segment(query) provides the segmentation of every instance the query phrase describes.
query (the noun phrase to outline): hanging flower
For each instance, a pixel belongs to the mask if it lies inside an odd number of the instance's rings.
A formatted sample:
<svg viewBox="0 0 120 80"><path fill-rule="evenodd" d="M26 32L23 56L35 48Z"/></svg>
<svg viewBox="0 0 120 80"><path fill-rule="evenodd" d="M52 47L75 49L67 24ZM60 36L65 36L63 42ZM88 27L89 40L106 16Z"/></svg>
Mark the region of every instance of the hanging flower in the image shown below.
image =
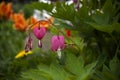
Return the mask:
<svg viewBox="0 0 120 80"><path fill-rule="evenodd" d="M33 31L33 32L35 36L39 41L38 45L41 49L42 45L41 39L45 36L46 32L46 29L43 27L35 27Z"/></svg>
<svg viewBox="0 0 120 80"><path fill-rule="evenodd" d="M37 39L41 40L43 38L46 33L46 29L42 27L41 28L37 27L35 28L34 28L33 32Z"/></svg>
<svg viewBox="0 0 120 80"><path fill-rule="evenodd" d="M27 52L24 51L26 50L23 50L19 52L15 57L16 59L21 58L28 55L28 54L32 54L32 52L31 51Z"/></svg>
<svg viewBox="0 0 120 80"><path fill-rule="evenodd" d="M52 37L51 42L51 48L52 50L57 52L59 60L61 57L61 49L62 51L65 47L65 45L64 36L56 36L56 35Z"/></svg>
<svg viewBox="0 0 120 80"><path fill-rule="evenodd" d="M27 42L25 46L25 52L29 52L32 48L32 38L30 34L29 34Z"/></svg>

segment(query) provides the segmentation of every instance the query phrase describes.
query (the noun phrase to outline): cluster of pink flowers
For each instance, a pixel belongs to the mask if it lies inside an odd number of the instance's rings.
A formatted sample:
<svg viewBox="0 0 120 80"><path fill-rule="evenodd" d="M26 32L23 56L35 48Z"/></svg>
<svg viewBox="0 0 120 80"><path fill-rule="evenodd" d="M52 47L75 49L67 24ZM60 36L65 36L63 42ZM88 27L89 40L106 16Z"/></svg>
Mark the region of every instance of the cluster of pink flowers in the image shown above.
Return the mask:
<svg viewBox="0 0 120 80"><path fill-rule="evenodd" d="M62 51L65 47L65 42L64 37L65 36L55 35L51 38L51 50L57 52L58 56L58 58L61 58L61 49ZM38 40L38 47L42 48L42 41L41 41L44 37L47 31L47 29L45 27L41 26L37 27L36 26L33 30L34 35ZM25 52L29 52L32 48L32 39L29 33L27 44L26 42L25 51Z"/></svg>

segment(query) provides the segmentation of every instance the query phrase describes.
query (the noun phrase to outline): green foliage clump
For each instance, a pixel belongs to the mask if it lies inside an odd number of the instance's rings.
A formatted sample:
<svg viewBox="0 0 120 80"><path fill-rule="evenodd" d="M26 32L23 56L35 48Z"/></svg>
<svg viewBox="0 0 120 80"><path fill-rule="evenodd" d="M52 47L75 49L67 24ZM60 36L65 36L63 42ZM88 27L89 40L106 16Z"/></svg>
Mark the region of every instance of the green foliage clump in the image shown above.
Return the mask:
<svg viewBox="0 0 120 80"><path fill-rule="evenodd" d="M31 74L29 71L22 74L22 77L26 79L31 79L35 80L35 76L32 76L32 72L34 72L39 75L41 79L50 80L57 80L53 77L57 77L57 79L58 80L91 80L89 79L98 80L119 80L120 73L119 72L120 70L116 67L120 66L120 58L119 60L120 52L120 25L120 18L119 14L120 8L120 4L118 0L104 0L106 1L101 0L97 1L91 0L79 0L80 5L81 5L79 9L75 11L74 5L76 4L67 4L64 2L57 2L49 4L47 3L38 2L34 2L30 4L26 5L31 9L36 9L41 10L39 11L46 10L52 16L56 19L55 20L52 25L61 30L64 28L69 29L73 32L72 38L67 38L66 42L70 43L74 43L77 45L76 46L66 50L63 54L64 54L68 55L63 59L62 60L63 66L59 65L58 67L57 65L59 64L53 65L54 64L48 65L44 65L47 71L43 70L43 72L42 73L40 68L43 64L37 67L39 68L34 70L30 70ZM55 68L55 70L58 71L57 74L59 74L59 76L55 76L56 72L52 75L51 65L54 66L53 72ZM49 30L54 33L58 32L53 28ZM66 23L66 20L70 22L73 25ZM55 7L55 11L51 11L54 9ZM81 59L82 57L83 61L82 63ZM32 77L28 77L29 74ZM62 72L64 76L61 75ZM56 65L57 66L57 70L56 70ZM71 55L70 53L72 53L72 57ZM80 40L83 39L82 41ZM79 61L80 58L80 63Z"/></svg>

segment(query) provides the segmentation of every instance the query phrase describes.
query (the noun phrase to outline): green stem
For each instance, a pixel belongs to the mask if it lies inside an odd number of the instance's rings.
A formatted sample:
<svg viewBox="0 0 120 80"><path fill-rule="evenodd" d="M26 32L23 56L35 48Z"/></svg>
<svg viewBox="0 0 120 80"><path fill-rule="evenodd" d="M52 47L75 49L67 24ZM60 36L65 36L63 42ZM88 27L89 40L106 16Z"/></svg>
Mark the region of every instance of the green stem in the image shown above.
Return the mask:
<svg viewBox="0 0 120 80"><path fill-rule="evenodd" d="M120 43L118 42L117 41L112 34L109 34L114 41L117 46L115 54L116 57L119 51L120 46L119 45Z"/></svg>
<svg viewBox="0 0 120 80"><path fill-rule="evenodd" d="M117 46L118 44L118 42L117 41L112 34L109 34L114 41Z"/></svg>

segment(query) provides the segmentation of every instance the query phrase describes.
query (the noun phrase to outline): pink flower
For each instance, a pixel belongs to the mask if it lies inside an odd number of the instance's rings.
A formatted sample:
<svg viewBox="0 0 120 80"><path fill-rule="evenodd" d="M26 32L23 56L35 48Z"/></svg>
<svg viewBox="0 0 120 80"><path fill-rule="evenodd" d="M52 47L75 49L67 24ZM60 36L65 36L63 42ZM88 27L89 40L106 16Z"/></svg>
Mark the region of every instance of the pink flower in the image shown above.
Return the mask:
<svg viewBox="0 0 120 80"><path fill-rule="evenodd" d="M29 34L27 42L25 46L25 52L29 52L32 48L32 39L30 34Z"/></svg>
<svg viewBox="0 0 120 80"><path fill-rule="evenodd" d="M45 36L46 32L46 29L43 27L35 27L33 31L33 32L37 39L39 39L38 45L41 49L42 45L41 39Z"/></svg>
<svg viewBox="0 0 120 80"><path fill-rule="evenodd" d="M46 33L46 29L42 27L38 28L40 27L35 27L33 31L33 32L37 39L41 40L45 35Z"/></svg>
<svg viewBox="0 0 120 80"><path fill-rule="evenodd" d="M65 48L64 40L64 36L56 36L56 35L52 37L51 44L51 49L54 51L58 51L59 49L62 50Z"/></svg>

